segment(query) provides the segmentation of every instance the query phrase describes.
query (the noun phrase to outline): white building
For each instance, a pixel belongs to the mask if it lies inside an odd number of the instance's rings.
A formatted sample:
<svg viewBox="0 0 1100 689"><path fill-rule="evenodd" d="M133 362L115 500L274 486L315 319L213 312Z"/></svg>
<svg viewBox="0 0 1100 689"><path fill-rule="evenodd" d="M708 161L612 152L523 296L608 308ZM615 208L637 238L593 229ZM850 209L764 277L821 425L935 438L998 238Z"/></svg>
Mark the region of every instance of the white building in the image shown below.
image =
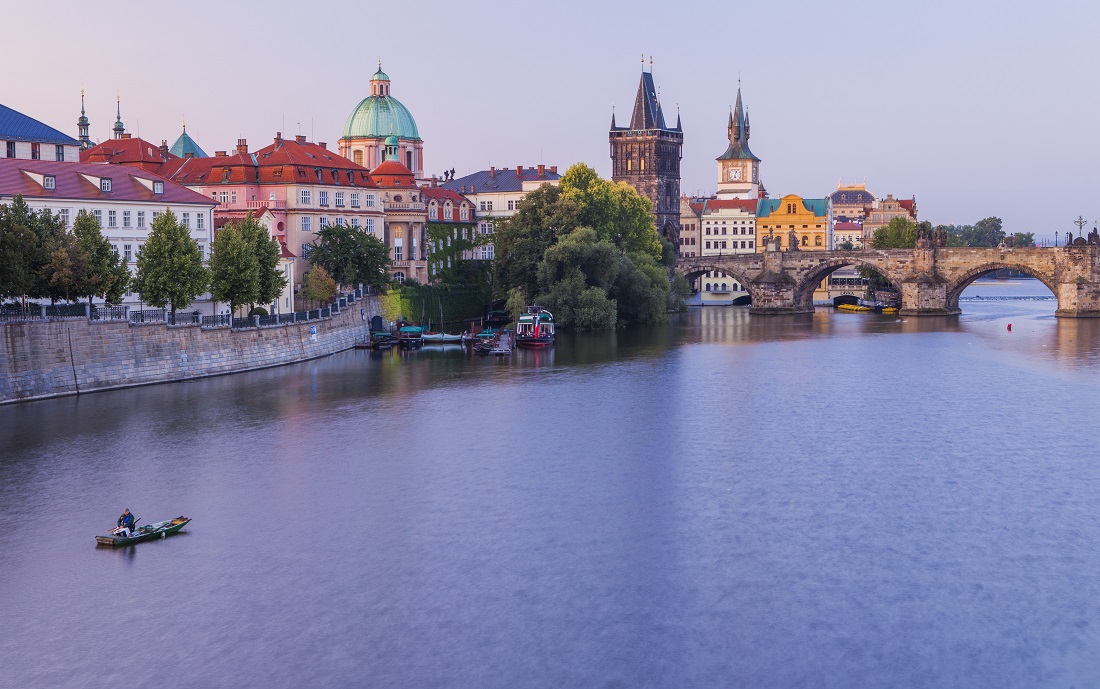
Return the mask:
<svg viewBox="0 0 1100 689"><path fill-rule="evenodd" d="M41 122L0 104L0 157L11 159L37 160L79 162L79 141Z"/></svg>
<svg viewBox="0 0 1100 689"><path fill-rule="evenodd" d="M717 256L742 253L755 253L756 218L755 213L757 201L753 199L704 199L699 209L699 256ZM724 305L747 302L750 293L737 278L718 271L712 271L699 278L700 305Z"/></svg>
<svg viewBox="0 0 1100 689"><path fill-rule="evenodd" d="M208 258L213 236L213 210L216 204L212 199L136 167L111 165L0 158L0 203L9 204L20 194L33 210L47 209L61 217L67 227L71 227L81 209L93 213L99 221L102 233L128 262L132 273L136 273L136 257L148 237L153 221L159 213L171 210L199 244L204 259ZM140 306L140 295L128 292L122 301L123 305ZM208 294L196 301L196 308L213 313Z"/></svg>
<svg viewBox="0 0 1100 689"><path fill-rule="evenodd" d="M540 165L536 167L494 168L473 173L463 177L446 181L438 186L463 195L473 203L478 219L478 233L491 236L494 232L494 221L513 216L525 196L545 184L558 185L560 178L556 166ZM479 248L478 255L465 258L491 260L495 258L495 247L491 242Z"/></svg>

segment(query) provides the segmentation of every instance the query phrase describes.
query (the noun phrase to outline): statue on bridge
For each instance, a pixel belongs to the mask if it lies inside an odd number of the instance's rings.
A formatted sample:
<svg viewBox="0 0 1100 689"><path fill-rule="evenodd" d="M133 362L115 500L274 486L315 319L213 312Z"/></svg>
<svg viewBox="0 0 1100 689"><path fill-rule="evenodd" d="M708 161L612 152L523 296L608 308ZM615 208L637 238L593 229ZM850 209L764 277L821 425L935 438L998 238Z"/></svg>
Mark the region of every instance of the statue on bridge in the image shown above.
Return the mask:
<svg viewBox="0 0 1100 689"><path fill-rule="evenodd" d="M1100 245L1100 231L1095 228L1089 233L1088 238L1088 243L1091 245Z"/></svg>
<svg viewBox="0 0 1100 689"><path fill-rule="evenodd" d="M795 230L789 230L789 242L788 251L800 251L799 244L799 240Z"/></svg>

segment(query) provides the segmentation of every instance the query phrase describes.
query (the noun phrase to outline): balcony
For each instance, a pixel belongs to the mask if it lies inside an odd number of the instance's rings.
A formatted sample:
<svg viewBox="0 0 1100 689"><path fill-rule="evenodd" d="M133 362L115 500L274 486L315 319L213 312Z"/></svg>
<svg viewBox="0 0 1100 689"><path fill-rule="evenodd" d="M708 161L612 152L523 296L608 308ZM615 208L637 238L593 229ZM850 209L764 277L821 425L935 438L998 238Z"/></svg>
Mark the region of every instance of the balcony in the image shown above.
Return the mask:
<svg viewBox="0 0 1100 689"><path fill-rule="evenodd" d="M425 209L425 204L422 202L385 202L384 207L385 211L414 211L423 212Z"/></svg>

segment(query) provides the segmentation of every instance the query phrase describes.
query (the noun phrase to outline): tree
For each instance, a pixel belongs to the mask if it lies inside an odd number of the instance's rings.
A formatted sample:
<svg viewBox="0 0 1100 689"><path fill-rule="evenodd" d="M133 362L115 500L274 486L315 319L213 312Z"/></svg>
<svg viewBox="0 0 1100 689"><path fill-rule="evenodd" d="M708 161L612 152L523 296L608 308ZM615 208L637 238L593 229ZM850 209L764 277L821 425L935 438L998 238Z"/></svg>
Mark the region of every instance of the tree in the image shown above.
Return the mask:
<svg viewBox="0 0 1100 689"><path fill-rule="evenodd" d="M312 302L324 303L336 295L337 287L336 281L332 278L324 267L320 265L313 265L307 273L303 282L302 293L304 297Z"/></svg>
<svg viewBox="0 0 1100 689"><path fill-rule="evenodd" d="M390 263L388 250L384 243L373 235L362 230L340 223L323 227L317 234L310 256L310 261L315 265L323 266L328 274L340 284L350 286L361 283L377 286L385 284Z"/></svg>
<svg viewBox="0 0 1100 689"><path fill-rule="evenodd" d="M82 209L77 215L73 225L73 233L82 256L86 261L83 277L78 289L74 294L87 297L90 306L94 297L103 297L107 303L117 304L129 286L131 276L125 262L113 245L102 235L100 226L94 215Z"/></svg>
<svg viewBox="0 0 1100 689"><path fill-rule="evenodd" d="M870 246L874 249L907 248L914 248L916 244L916 236L917 224L910 221L906 217L899 216L891 219L887 226L875 230Z"/></svg>
<svg viewBox="0 0 1100 689"><path fill-rule="evenodd" d="M209 288L210 278L209 272L203 265L201 250L197 241L191 238L188 229L179 224L174 213L167 209L153 221L149 236L137 257L137 274L134 280L134 286L150 304L162 308L170 306L173 315L179 308L184 308Z"/></svg>
<svg viewBox="0 0 1100 689"><path fill-rule="evenodd" d="M89 292L91 283L89 270L90 256L81 246L76 236L72 233L65 231L55 239L45 271L48 276L49 294L52 300L74 301Z"/></svg>
<svg viewBox="0 0 1100 689"><path fill-rule="evenodd" d="M215 233L209 263L211 295L216 301L229 303L231 312L235 313L242 305L255 303L258 299L260 288L260 265L255 254L251 236L246 236L246 232L234 223L230 223Z"/></svg>
<svg viewBox="0 0 1100 689"><path fill-rule="evenodd" d="M0 296L8 296L23 299L25 306L25 296L34 288L37 278L33 261L39 250L37 237L29 227L16 223L5 205L0 205Z"/></svg>
<svg viewBox="0 0 1100 689"><path fill-rule="evenodd" d="M1022 233L1018 232L1006 238L1006 244L1013 247L1024 248L1032 247L1035 245L1034 232Z"/></svg>
<svg viewBox="0 0 1100 689"><path fill-rule="evenodd" d="M256 302L269 305L277 299L287 284L287 278L279 268L279 263L282 253L281 246L278 240L271 236L267 228L254 219L251 210L244 219L236 226L251 247L258 267L258 286Z"/></svg>

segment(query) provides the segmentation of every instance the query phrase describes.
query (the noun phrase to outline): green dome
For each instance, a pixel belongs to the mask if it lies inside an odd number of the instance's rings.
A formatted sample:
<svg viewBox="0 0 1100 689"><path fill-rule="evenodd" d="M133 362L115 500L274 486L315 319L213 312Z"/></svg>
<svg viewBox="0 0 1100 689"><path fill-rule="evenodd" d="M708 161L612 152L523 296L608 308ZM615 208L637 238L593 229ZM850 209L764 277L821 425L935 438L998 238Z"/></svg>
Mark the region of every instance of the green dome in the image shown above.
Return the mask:
<svg viewBox="0 0 1100 689"><path fill-rule="evenodd" d="M402 139L411 140L420 140L416 123L408 109L396 99L391 96L371 96L362 100L352 112L346 122L342 138L383 138L392 134ZM381 76L389 80L380 72L375 77Z"/></svg>
<svg viewBox="0 0 1100 689"><path fill-rule="evenodd" d="M385 73L379 68L377 72L371 77L371 80L390 81L390 79L386 73Z"/></svg>

